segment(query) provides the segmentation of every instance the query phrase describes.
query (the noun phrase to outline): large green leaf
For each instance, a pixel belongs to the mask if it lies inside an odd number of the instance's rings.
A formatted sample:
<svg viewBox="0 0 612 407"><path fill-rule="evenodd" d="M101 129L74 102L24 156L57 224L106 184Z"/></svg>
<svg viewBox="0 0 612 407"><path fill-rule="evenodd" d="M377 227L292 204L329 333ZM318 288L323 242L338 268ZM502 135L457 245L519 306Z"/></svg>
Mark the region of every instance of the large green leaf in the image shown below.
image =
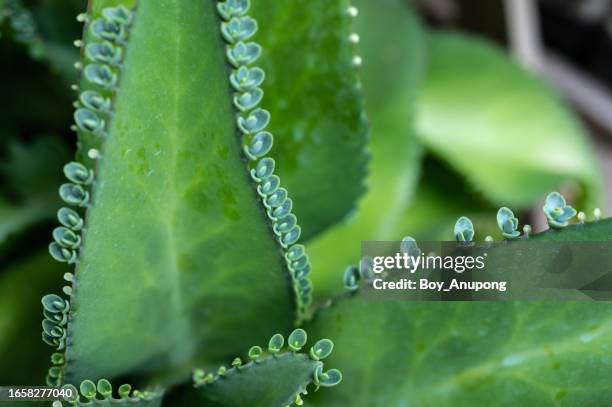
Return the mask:
<svg viewBox="0 0 612 407"><path fill-rule="evenodd" d="M350 39L352 19L348 12L350 2L346 0L300 0L286 1L252 0L252 14L260 23L258 38L264 49L260 63L266 72L265 98L263 104L272 114L271 130L276 136L272 155L277 159L278 171L291 194L305 239L310 237L342 219L353 207L364 189L363 183L366 173L366 124L364 118L362 96L359 87Z"/></svg>
<svg viewBox="0 0 612 407"><path fill-rule="evenodd" d="M400 239L405 232L396 227L398 221L404 218L418 178L421 150L414 137L412 122L415 95L424 65L423 35L419 21L401 0L370 1L362 0L356 2L360 12L356 22L356 31L362 35L360 51L363 56L363 85L372 130L370 174L367 180L368 191L360 201L354 214L344 222L311 241L308 247L314 272L313 280L319 294L323 297L333 290L341 287L341 280L337 277L347 265L358 261L361 240L387 240Z"/></svg>
<svg viewBox="0 0 612 407"><path fill-rule="evenodd" d="M45 372L49 365L49 355L48 348L40 339L40 327L41 313L40 298L50 290L57 289L60 284L62 272L68 271L66 266L53 261L46 251L39 252L0 271L0 339L0 382L4 385L38 385L43 382Z"/></svg>
<svg viewBox="0 0 612 407"><path fill-rule="evenodd" d="M330 308L322 310L308 329L314 334L324 333L334 341L337 349L329 360L344 372L344 382L334 390L320 394L315 405L328 407L341 406L420 406L568 406L605 405L612 396L612 384L609 379L612 369L612 350L609 345L612 338L612 304L608 302L455 303L433 302L369 302L357 295L340 301Z"/></svg>
<svg viewBox="0 0 612 407"><path fill-rule="evenodd" d="M429 42L431 55L429 70L419 101L417 126L420 138L427 147L465 176L477 190L494 203L519 207L530 205L544 193L557 188L569 180L576 180L582 189L576 191L585 196L589 206L599 204L601 183L592 150L587 142L585 133L576 119L547 86L524 72L499 50L484 41L458 34L432 34Z"/></svg>
<svg viewBox="0 0 612 407"><path fill-rule="evenodd" d="M87 231L77 271L68 336L66 380L73 383L89 377L114 377L125 373L177 369L180 375L196 360L203 364L226 357L235 350L263 340L270 331L288 332L293 322L295 303L285 262L244 161L229 80L230 71L214 1L194 2L190 0L165 0L139 3L130 37L111 124L98 161L92 205L87 212ZM94 1L94 14L102 6L117 2ZM91 138L82 138L83 146L87 146Z"/></svg>

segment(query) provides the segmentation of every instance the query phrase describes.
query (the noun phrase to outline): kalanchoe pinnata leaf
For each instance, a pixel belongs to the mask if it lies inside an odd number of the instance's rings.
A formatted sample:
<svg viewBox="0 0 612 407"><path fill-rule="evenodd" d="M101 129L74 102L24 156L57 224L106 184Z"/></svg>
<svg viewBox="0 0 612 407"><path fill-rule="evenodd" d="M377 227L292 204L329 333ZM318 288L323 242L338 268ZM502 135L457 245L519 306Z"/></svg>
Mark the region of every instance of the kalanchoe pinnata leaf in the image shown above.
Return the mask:
<svg viewBox="0 0 612 407"><path fill-rule="evenodd" d="M83 227L84 222L77 212L69 208L63 207L58 212L57 217L60 223L64 226L74 231L80 231Z"/></svg>
<svg viewBox="0 0 612 407"><path fill-rule="evenodd" d="M257 21L247 16L242 17L234 17L228 22L222 22L221 29L222 34L227 41L231 43L248 40L257 32L258 26Z"/></svg>
<svg viewBox="0 0 612 407"><path fill-rule="evenodd" d="M570 219L576 216L576 210L570 206L567 205L564 197L559 192L552 192L547 196L545 204L543 207L544 214L545 214L550 227L559 229L568 226Z"/></svg>
<svg viewBox="0 0 612 407"><path fill-rule="evenodd" d="M77 162L70 162L64 166L63 170L65 175L67 179L76 184L87 185L91 184L94 178L94 174L93 170L89 169L82 164Z"/></svg>
<svg viewBox="0 0 612 407"><path fill-rule="evenodd" d="M257 182L262 182L273 174L275 166L275 160L269 157L266 157L257 162L256 166L251 171L251 177Z"/></svg>
<svg viewBox="0 0 612 407"><path fill-rule="evenodd" d="M118 76L114 73L110 67L106 65L96 64L88 64L84 70L84 74L86 79L93 84L100 86L107 90L112 90L118 82Z"/></svg>
<svg viewBox="0 0 612 407"><path fill-rule="evenodd" d="M102 96L98 93L94 91L87 90L80 94L79 101L87 108L96 111L100 112L105 113L109 111L111 106L111 100Z"/></svg>
<svg viewBox="0 0 612 407"><path fill-rule="evenodd" d="M326 358L332 353L334 344L331 340L327 339L320 339L310 350L310 356L315 360L321 360Z"/></svg>
<svg viewBox="0 0 612 407"><path fill-rule="evenodd" d="M249 144L244 146L244 151L247 156L252 160L258 159L262 157L268 153L272 147L273 143L273 136L268 132L263 131L256 134L252 139Z"/></svg>
<svg viewBox="0 0 612 407"><path fill-rule="evenodd" d="M242 65L250 65L256 61L260 57L262 50L261 46L254 42L250 42L246 43L242 42L239 42L234 45L227 47L227 56L231 64L236 67L240 67Z"/></svg>
<svg viewBox="0 0 612 407"><path fill-rule="evenodd" d="M225 20L229 20L234 17L238 17L243 16L248 12L250 5L249 0L226 0L228 1L218 3L217 8L220 14Z"/></svg>
<svg viewBox="0 0 612 407"><path fill-rule="evenodd" d="M105 122L95 113L87 109L81 108L83 109L77 109L74 114L74 118L77 125L80 130L98 135L100 135L103 133Z"/></svg>
<svg viewBox="0 0 612 407"><path fill-rule="evenodd" d="M343 279L345 288L351 291L358 290L361 277L360 273L358 268L354 266L348 266L344 273Z"/></svg>
<svg viewBox="0 0 612 407"><path fill-rule="evenodd" d="M307 341L307 332L302 329L298 328L292 332L288 338L288 345L291 350L295 352L299 351L303 347Z"/></svg>
<svg viewBox="0 0 612 407"><path fill-rule="evenodd" d="M464 216L459 218L455 225L454 230L454 234L455 238L458 242L465 243L471 243L474 237L474 228L472 223L470 219Z"/></svg>
<svg viewBox="0 0 612 407"><path fill-rule="evenodd" d="M250 113L246 118L242 117L238 117L238 126L244 134L253 134L264 130L269 123L270 119L270 113L264 109L258 108Z"/></svg>
<svg viewBox="0 0 612 407"><path fill-rule="evenodd" d="M283 348L284 344L284 339L283 335L277 333L277 334L273 335L270 340L268 345L268 349L270 353L275 354L277 353Z"/></svg>
<svg viewBox="0 0 612 407"><path fill-rule="evenodd" d="M518 230L518 220L510 209L506 207L501 207L497 214L497 223L504 237L508 239L515 239L519 237L520 233Z"/></svg>
<svg viewBox="0 0 612 407"><path fill-rule="evenodd" d="M97 392L96 386L94 382L90 380L86 380L82 381L79 387L81 395L87 399L89 400L93 400L96 396Z"/></svg>
<svg viewBox="0 0 612 407"><path fill-rule="evenodd" d="M239 93L235 94L233 101L235 106L241 111L247 111L252 109L259 105L263 98L264 92L259 88L255 88Z"/></svg>
<svg viewBox="0 0 612 407"><path fill-rule="evenodd" d="M112 395L112 386L110 382L106 379L99 379L97 383L97 392L105 399L109 399Z"/></svg>

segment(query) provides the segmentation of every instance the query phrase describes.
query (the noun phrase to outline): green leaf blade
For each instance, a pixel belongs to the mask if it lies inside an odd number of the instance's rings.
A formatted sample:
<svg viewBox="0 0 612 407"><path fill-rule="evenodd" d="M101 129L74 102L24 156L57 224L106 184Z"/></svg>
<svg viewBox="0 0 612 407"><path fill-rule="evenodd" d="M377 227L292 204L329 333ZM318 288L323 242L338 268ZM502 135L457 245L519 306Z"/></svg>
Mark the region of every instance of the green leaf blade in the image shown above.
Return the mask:
<svg viewBox="0 0 612 407"><path fill-rule="evenodd" d="M73 383L88 377L114 377L126 372L159 372L159 365L182 374L196 360L201 363L219 360L235 349L260 341L271 331L288 332L294 317L295 303L285 262L248 173L247 164L243 159L229 84L229 71L214 2L194 2L182 0L167 0L158 2L141 2L138 7L108 136L101 153L92 208L88 211L87 230L76 276L76 287L72 302L72 316L66 380Z"/></svg>

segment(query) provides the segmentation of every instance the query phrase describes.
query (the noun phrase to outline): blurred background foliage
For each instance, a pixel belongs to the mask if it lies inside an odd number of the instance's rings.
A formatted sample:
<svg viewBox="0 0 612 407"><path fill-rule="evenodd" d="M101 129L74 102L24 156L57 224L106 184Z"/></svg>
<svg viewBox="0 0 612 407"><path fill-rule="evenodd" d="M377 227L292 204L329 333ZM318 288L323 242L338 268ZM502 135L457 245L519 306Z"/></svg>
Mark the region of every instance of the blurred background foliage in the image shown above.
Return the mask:
<svg viewBox="0 0 612 407"><path fill-rule="evenodd" d="M430 17L425 18L406 0L356 0L360 12L355 31L361 35L362 79L371 131L369 174L366 180L367 190L344 220L308 240L317 297L321 298L341 289L341 270L357 261L361 240L397 240L408 234L420 240L450 239L455 220L465 214L475 222L478 240L489 234L499 238L494 215L497 207L508 205L526 221L538 222L532 209L538 207L547 192L559 188L581 209L589 210L603 203L602 175L589 133L579 119L548 84L519 67L502 47L474 34L432 26ZM62 180L61 167L75 152L75 134L70 130L75 94L69 86L77 81L77 71L73 66L79 55L72 42L81 36L81 25L74 17L86 7L83 0L0 0L0 87L4 96L0 101L0 343L0 366L27 359L40 366L41 378L47 366L47 351L36 333L40 330L40 297L61 282L56 270L63 270L46 253L55 214L60 205L56 191ZM41 380L18 371L0 371L0 383L36 384ZM32 339L32 346L12 347L21 338ZM23 349L23 354L6 349Z"/></svg>

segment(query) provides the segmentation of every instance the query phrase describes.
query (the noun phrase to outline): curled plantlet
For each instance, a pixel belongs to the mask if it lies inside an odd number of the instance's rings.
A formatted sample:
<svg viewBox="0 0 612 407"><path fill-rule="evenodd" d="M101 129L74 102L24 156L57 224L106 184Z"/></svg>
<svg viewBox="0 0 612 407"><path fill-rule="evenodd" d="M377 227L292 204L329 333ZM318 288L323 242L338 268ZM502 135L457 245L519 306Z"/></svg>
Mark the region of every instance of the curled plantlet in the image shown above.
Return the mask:
<svg viewBox="0 0 612 407"><path fill-rule="evenodd" d="M220 14L225 20L229 20L234 17L238 17L243 16L248 12L250 5L249 0L227 0L224 2L220 2L217 4L217 8Z"/></svg>
<svg viewBox="0 0 612 407"><path fill-rule="evenodd" d="M272 209L277 208L284 204L288 197L288 193L286 189L280 188L273 193L265 197L264 204L268 210ZM279 218L271 218L274 220Z"/></svg>
<svg viewBox="0 0 612 407"><path fill-rule="evenodd" d="M227 42L232 43L240 41L245 41L249 39L257 32L258 28L257 21L247 16L242 17L234 17L228 22L222 23L221 28L222 33Z"/></svg>
<svg viewBox="0 0 612 407"><path fill-rule="evenodd" d="M86 108L103 113L105 113L109 111L111 107L111 100L102 96L98 93L94 91L85 91L80 94L79 100Z"/></svg>
<svg viewBox="0 0 612 407"><path fill-rule="evenodd" d="M251 177L257 182L261 182L265 180L273 174L275 167L275 160L269 157L265 157L257 162L256 166L251 171Z"/></svg>
<svg viewBox="0 0 612 407"><path fill-rule="evenodd" d="M342 375L340 371L336 369L331 369L323 373L323 366L319 365L315 370L313 378L314 383L318 386L325 387L332 387L340 383L342 379Z"/></svg>
<svg viewBox="0 0 612 407"><path fill-rule="evenodd" d="M105 19L110 22L124 26L130 26L133 21L133 13L129 9L122 5L119 5L115 7L108 7L102 10L102 14Z"/></svg>
<svg viewBox="0 0 612 407"><path fill-rule="evenodd" d="M270 113L264 109L258 108L249 114L246 118L242 117L238 117L238 126L244 134L252 134L257 133L265 129L269 123L270 119Z"/></svg>
<svg viewBox="0 0 612 407"><path fill-rule="evenodd" d="M265 78L265 73L262 69L257 67L249 68L245 66L241 66L230 75L230 82L236 91L243 92L251 90L260 86L263 82Z"/></svg>
<svg viewBox="0 0 612 407"><path fill-rule="evenodd" d="M301 230L300 226L296 225L291 230L284 234L279 238L279 242L283 248L286 248L292 245L298 241L301 234Z"/></svg>
<svg viewBox="0 0 612 407"><path fill-rule="evenodd" d="M83 227L84 222L77 212L69 208L63 207L58 212L57 217L59 222L64 226L75 232L80 231Z"/></svg>
<svg viewBox="0 0 612 407"><path fill-rule="evenodd" d="M288 345L290 349L294 352L298 351L304 346L307 341L307 332L302 329L298 328L291 333L288 339Z"/></svg>
<svg viewBox="0 0 612 407"><path fill-rule="evenodd" d="M576 210L570 206L567 205L564 197L559 192L552 192L547 196L545 204L543 207L544 214L545 214L550 227L557 229L565 228L569 224L569 220L575 216L576 216Z"/></svg>
<svg viewBox="0 0 612 407"><path fill-rule="evenodd" d="M409 236L407 236L402 239L400 246L400 252L405 253L409 256L416 257L420 256L421 252L420 248L419 248L415 239Z"/></svg>
<svg viewBox="0 0 612 407"><path fill-rule="evenodd" d="M87 399L87 400L91 400L95 399L97 392L96 384L93 381L89 380L85 380L80 384L79 388L81 395Z"/></svg>
<svg viewBox="0 0 612 407"><path fill-rule="evenodd" d="M90 24L90 31L94 37L101 40L105 40L120 44L125 42L127 38L127 32L125 26L116 22L104 20L105 19L97 19Z"/></svg>
<svg viewBox="0 0 612 407"><path fill-rule="evenodd" d="M124 384L120 386L118 390L118 394L120 398L125 399L129 398L132 389L131 385L127 384Z"/></svg>
<svg viewBox="0 0 612 407"><path fill-rule="evenodd" d="M75 264L77 260L77 255L76 251L63 247L56 242L54 242L49 245L49 252L54 259L59 262L71 264Z"/></svg>
<svg viewBox="0 0 612 407"><path fill-rule="evenodd" d="M118 47L107 41L100 43L92 43L87 45L85 49L85 53L87 57L93 61L107 64L112 65L119 65L122 59L122 48Z"/></svg>
<svg viewBox="0 0 612 407"><path fill-rule="evenodd" d="M329 356L332 353L334 344L331 340L327 339L320 339L310 350L310 355L313 360L322 360Z"/></svg>
<svg viewBox="0 0 612 407"><path fill-rule="evenodd" d="M297 223L297 219L294 214L290 214L282 219L277 220L274 224L273 229L276 235L280 236L290 231L295 227Z"/></svg>
<svg viewBox="0 0 612 407"><path fill-rule="evenodd" d="M245 43L241 41L232 46L228 46L227 51L227 57L231 64L237 68L243 65L250 65L256 61L260 56L262 51L262 47L258 44L254 42Z"/></svg>
<svg viewBox="0 0 612 407"><path fill-rule="evenodd" d="M293 202L290 198L286 198L282 204L275 208L271 208L267 210L268 216L271 220L276 220L284 217L288 215L292 211L293 207ZM274 194L272 194L266 198L271 198Z"/></svg>
<svg viewBox="0 0 612 407"><path fill-rule="evenodd" d="M454 234L456 241L462 243L466 244L470 244L473 240L475 234L473 225L470 219L464 216L459 218L455 225L454 230Z"/></svg>
<svg viewBox="0 0 612 407"><path fill-rule="evenodd" d="M75 249L79 247L81 242L81 237L68 228L62 227L56 227L53 232L53 237L56 242L61 246L65 248L71 249Z"/></svg>
<svg viewBox="0 0 612 407"><path fill-rule="evenodd" d="M96 85L100 86L104 89L109 90L113 90L118 81L118 77L112 70L108 65L94 64L90 64L85 67L84 72L85 78L90 82Z"/></svg>
<svg viewBox="0 0 612 407"><path fill-rule="evenodd" d="M235 94L234 99L234 103L238 110L243 111L247 111L252 109L259 105L263 98L264 92L259 88L255 88L239 93Z"/></svg>
<svg viewBox="0 0 612 407"><path fill-rule="evenodd" d="M76 110L74 114L74 118L77 125L80 130L97 135L102 135L104 129L105 123L103 119L99 118L97 114L87 109L82 108Z"/></svg>
<svg viewBox="0 0 612 407"><path fill-rule="evenodd" d="M268 351L273 354L277 354L283 348L284 344L284 339L283 335L279 334L274 334L271 338L268 345Z"/></svg>
<svg viewBox="0 0 612 407"><path fill-rule="evenodd" d="M259 132L254 136L248 144L244 146L244 151L248 158L252 160L256 160L264 156L271 150L273 143L273 136L268 132Z"/></svg>
<svg viewBox="0 0 612 407"><path fill-rule="evenodd" d="M67 179L76 184L84 185L88 185L92 183L94 178L94 174L93 170L87 168L83 165L77 162L70 162L64 166L63 170L65 175Z"/></svg>
<svg viewBox="0 0 612 407"><path fill-rule="evenodd" d="M82 207L86 207L89 203L89 194L83 187L79 185L71 184L68 183L61 185L59 192L61 198L67 203L71 205Z"/></svg>
<svg viewBox="0 0 612 407"><path fill-rule="evenodd" d="M97 383L97 391L104 399L108 399L112 397L112 386L110 382L108 380L104 379L100 379Z"/></svg>
<svg viewBox="0 0 612 407"><path fill-rule="evenodd" d="M263 354L263 349L259 346L254 346L250 348L248 352L248 356L250 360L256 362L261 358Z"/></svg>
<svg viewBox="0 0 612 407"><path fill-rule="evenodd" d="M518 220L510 209L506 207L499 208L497 215L497 223L504 237L511 240L516 239L520 236L520 232L518 230Z"/></svg>
<svg viewBox="0 0 612 407"><path fill-rule="evenodd" d="M344 286L347 290L354 291L358 290L361 278L361 274L358 268L354 266L349 266L345 271L343 276Z"/></svg>
<svg viewBox="0 0 612 407"><path fill-rule="evenodd" d="M280 184L280 178L276 175L272 175L265 180L257 187L257 191L259 195L265 198L273 193L279 188Z"/></svg>

